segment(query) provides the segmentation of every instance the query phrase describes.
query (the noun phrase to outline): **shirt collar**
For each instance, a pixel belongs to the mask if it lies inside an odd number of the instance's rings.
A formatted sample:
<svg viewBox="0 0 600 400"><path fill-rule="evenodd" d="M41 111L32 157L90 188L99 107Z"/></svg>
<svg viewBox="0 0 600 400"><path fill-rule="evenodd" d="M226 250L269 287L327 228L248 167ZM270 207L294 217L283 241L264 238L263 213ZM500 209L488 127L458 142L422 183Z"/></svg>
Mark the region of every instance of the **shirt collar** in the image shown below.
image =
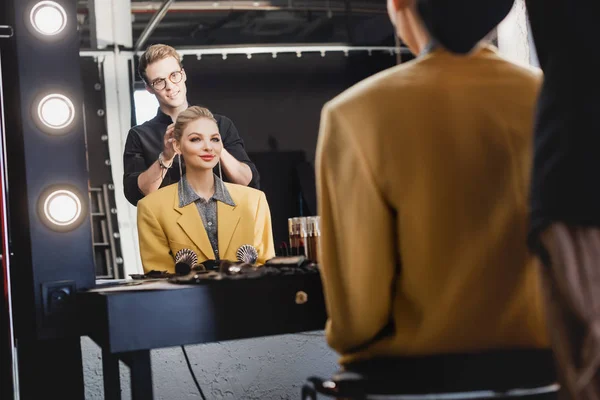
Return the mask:
<svg viewBox="0 0 600 400"><path fill-rule="evenodd" d="M180 208L197 201L203 200L191 187L185 174L178 184L179 204ZM215 181L215 191L213 195L209 200L221 201L223 203L235 207L235 204L223 181L217 176L213 174Z"/></svg>
<svg viewBox="0 0 600 400"><path fill-rule="evenodd" d="M435 39L431 39L423 49L420 53L419 56L420 57L430 53L439 47L439 45Z"/></svg>
<svg viewBox="0 0 600 400"><path fill-rule="evenodd" d="M160 122L165 124L169 124L173 123L173 121L171 117L163 112L159 107L155 118L157 122Z"/></svg>

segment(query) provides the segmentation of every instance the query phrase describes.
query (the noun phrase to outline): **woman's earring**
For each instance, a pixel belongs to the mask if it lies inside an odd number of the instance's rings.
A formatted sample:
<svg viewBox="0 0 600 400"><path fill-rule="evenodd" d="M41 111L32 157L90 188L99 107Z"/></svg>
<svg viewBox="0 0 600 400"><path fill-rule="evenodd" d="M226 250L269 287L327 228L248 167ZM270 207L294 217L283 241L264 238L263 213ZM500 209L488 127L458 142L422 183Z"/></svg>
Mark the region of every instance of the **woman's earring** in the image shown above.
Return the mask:
<svg viewBox="0 0 600 400"><path fill-rule="evenodd" d="M183 176L182 169L181 158L181 154L179 153L177 154L178 158L179 168L180 176L180 180Z"/></svg>
<svg viewBox="0 0 600 400"><path fill-rule="evenodd" d="M219 176L219 177L222 181L223 177L222 179L222 173L220 159L218 162Z"/></svg>

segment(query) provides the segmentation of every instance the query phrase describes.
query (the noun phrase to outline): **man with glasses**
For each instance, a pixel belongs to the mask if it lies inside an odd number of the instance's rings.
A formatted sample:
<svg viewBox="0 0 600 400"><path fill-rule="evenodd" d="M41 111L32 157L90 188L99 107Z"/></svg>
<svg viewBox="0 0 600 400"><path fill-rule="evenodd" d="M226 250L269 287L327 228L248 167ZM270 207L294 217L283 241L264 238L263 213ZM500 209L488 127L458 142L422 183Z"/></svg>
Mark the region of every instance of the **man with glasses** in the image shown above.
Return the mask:
<svg viewBox="0 0 600 400"><path fill-rule="evenodd" d="M124 153L124 188L125 196L131 204L136 205L140 199L164 186L177 182L181 178L173 146L173 123L181 112L188 108L186 80L186 73L182 66L180 57L174 48L161 44L149 46L140 58L138 70L146 85L146 89L156 97L159 103L159 109L156 116L151 120L131 128L126 141ZM221 157L221 170L225 181L258 188L259 184L259 175L255 166L246 153L243 142L233 122L225 116L215 115L223 141L224 148Z"/></svg>

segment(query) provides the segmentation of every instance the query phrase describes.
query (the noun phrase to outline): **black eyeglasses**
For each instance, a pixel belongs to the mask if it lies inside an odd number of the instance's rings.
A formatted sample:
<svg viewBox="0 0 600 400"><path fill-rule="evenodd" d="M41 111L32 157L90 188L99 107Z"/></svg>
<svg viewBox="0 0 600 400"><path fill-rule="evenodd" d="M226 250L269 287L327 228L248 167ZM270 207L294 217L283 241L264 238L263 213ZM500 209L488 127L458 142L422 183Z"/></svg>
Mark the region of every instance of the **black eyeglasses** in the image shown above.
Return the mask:
<svg viewBox="0 0 600 400"><path fill-rule="evenodd" d="M182 81L184 74L184 73L183 69L179 71L175 71L170 74L168 78L173 84L176 84ZM159 78L152 82L151 85L154 89L159 91L165 89L167 84L165 78Z"/></svg>

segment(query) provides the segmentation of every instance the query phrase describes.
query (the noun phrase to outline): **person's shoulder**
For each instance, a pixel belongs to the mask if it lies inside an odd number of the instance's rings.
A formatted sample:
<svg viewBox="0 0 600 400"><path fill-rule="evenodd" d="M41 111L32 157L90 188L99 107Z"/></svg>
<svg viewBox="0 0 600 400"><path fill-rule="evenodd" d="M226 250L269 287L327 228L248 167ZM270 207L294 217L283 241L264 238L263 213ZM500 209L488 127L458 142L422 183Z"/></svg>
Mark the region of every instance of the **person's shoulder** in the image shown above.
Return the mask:
<svg viewBox="0 0 600 400"><path fill-rule="evenodd" d="M370 102L391 97L410 97L410 92L423 84L427 80L420 78L424 69L423 60L415 59L410 61L385 69L358 82L327 102L325 108L332 110L349 107L356 105L364 106Z"/></svg>
<svg viewBox="0 0 600 400"><path fill-rule="evenodd" d="M237 203L236 199L242 201L251 203L258 202L262 197L266 197L263 191L257 189L242 185L226 182L224 184L236 205Z"/></svg>
<svg viewBox="0 0 600 400"><path fill-rule="evenodd" d="M213 115L219 126L223 125L224 126L228 126L233 125L233 121L228 117L224 115L220 114L213 114Z"/></svg>
<svg viewBox="0 0 600 400"><path fill-rule="evenodd" d="M495 67L500 69L505 76L523 80L524 82L528 82L534 85L541 85L543 78L543 71L539 68L532 65L515 60L502 55L496 47L491 45L487 45L482 48L488 53L488 57L495 62Z"/></svg>
<svg viewBox="0 0 600 400"><path fill-rule="evenodd" d="M490 44L485 44L481 43L480 48L481 58L491 62L487 63L479 63L488 74L492 73L492 76L502 76L505 81L513 84L505 86L521 89L524 93L530 92L537 93L544 79L544 75L541 69L527 63L521 62L513 58L509 58L498 50L498 48Z"/></svg>
<svg viewBox="0 0 600 400"><path fill-rule="evenodd" d="M232 130L232 126L236 130L235 125L231 119L221 114L213 114L220 132L224 139L228 138Z"/></svg>
<svg viewBox="0 0 600 400"><path fill-rule="evenodd" d="M131 135L139 135L137 136L143 135L148 132L152 130L155 125L156 125L155 118L152 119L144 122L140 124L135 125L130 128L129 133Z"/></svg>
<svg viewBox="0 0 600 400"><path fill-rule="evenodd" d="M139 136L144 133L143 132L145 129L142 124L131 126L128 132L128 136Z"/></svg>
<svg viewBox="0 0 600 400"><path fill-rule="evenodd" d="M164 119L164 115L161 116L161 112L157 112L155 116L150 119L143 122L135 125L130 128L130 132L133 131L139 133L137 134L142 134L149 131L155 130L159 128L164 129L164 126L167 126L168 124Z"/></svg>
<svg viewBox="0 0 600 400"><path fill-rule="evenodd" d="M159 189L154 192L147 195L138 202L138 210L140 207L145 208L143 207L149 208L153 210L157 210L165 208L165 204L170 206L177 191L178 184L175 183Z"/></svg>
<svg viewBox="0 0 600 400"><path fill-rule="evenodd" d="M516 74L521 75L524 79L528 79L534 81L541 81L543 78L543 72L540 68L530 65L522 63L505 60L507 67L512 70Z"/></svg>
<svg viewBox="0 0 600 400"><path fill-rule="evenodd" d="M541 87L544 78L543 71L539 68L529 65L518 63L513 63L506 61L510 64L508 67L512 72L518 79L522 80L524 87L528 87L536 91Z"/></svg>

